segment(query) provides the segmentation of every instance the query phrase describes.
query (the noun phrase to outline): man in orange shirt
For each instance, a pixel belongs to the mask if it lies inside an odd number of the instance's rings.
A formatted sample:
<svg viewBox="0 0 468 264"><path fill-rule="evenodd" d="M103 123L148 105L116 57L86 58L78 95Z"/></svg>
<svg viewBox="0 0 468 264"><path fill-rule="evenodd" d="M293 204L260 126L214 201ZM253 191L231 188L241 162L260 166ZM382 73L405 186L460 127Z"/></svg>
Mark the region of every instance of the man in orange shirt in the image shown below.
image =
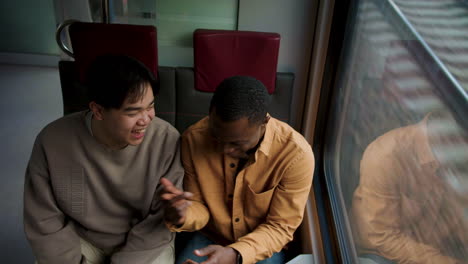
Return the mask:
<svg viewBox="0 0 468 264"><path fill-rule="evenodd" d="M392 130L379 137L368 146L362 158L360 172L360 183L353 196L352 215L355 230L354 235L360 254L375 254L397 263L428 264L466 264L468 257L468 221L464 212L466 205L466 168L466 154L455 150L466 148L468 138L466 132L458 128L457 124L447 115L439 115L431 114L416 124Z"/></svg>
<svg viewBox="0 0 468 264"><path fill-rule="evenodd" d="M245 76L236 76L224 80L218 87L211 101L209 116L189 128L182 136L182 160L185 170L184 187L187 192L178 189L165 179L160 181L166 187L162 198L167 200L166 213L166 222L171 231L201 231L195 233L177 258L176 263L194 263L203 261L208 258L207 263L284 263L283 247L293 239L293 233L300 224L311 185L314 168L314 157L310 146L306 140L290 126L270 116L267 112L268 95L265 87L259 80Z"/></svg>

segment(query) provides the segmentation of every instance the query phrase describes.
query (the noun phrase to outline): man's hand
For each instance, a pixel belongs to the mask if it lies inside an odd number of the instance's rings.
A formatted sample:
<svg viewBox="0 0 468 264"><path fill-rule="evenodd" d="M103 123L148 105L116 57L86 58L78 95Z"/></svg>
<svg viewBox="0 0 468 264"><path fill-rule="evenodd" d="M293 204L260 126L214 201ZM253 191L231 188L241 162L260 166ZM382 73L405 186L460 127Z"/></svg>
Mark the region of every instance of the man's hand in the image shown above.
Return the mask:
<svg viewBox="0 0 468 264"><path fill-rule="evenodd" d="M208 259L200 264L237 264L237 252L233 248L227 247L223 247L219 245L210 245L210 246L200 249L194 251L194 254L201 257L208 256ZM197 264L199 263L189 259L184 262L184 264Z"/></svg>
<svg viewBox="0 0 468 264"><path fill-rule="evenodd" d="M160 198L165 202L165 220L175 225L182 225L185 221L186 210L191 204L191 202L187 200L192 197L192 193L188 192L184 192L173 185L172 182L165 178L161 178L160 183L164 186L164 190Z"/></svg>

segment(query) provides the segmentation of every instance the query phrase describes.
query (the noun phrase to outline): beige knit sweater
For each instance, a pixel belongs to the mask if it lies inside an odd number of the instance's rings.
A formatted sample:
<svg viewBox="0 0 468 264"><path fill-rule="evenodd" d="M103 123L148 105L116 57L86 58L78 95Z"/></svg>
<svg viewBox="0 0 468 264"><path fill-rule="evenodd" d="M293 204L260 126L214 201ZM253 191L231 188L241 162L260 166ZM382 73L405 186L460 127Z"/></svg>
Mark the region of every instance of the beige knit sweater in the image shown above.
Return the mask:
<svg viewBox="0 0 468 264"><path fill-rule="evenodd" d="M114 252L111 257L112 263L117 264L123 263L142 264L156 258L165 247L174 239L174 235L164 226L162 205L158 195L162 188L159 183L160 177L166 177L181 188L183 173L183 169L180 163L179 142L179 133L168 123L156 117L148 127L143 142L137 146L128 146L122 150L112 151L97 142L86 125L86 112L79 112L59 119L46 126L38 135L32 151L26 174L24 196L24 224L25 232L38 262L48 264L70 264L82 262L79 238L81 237L101 249Z"/></svg>

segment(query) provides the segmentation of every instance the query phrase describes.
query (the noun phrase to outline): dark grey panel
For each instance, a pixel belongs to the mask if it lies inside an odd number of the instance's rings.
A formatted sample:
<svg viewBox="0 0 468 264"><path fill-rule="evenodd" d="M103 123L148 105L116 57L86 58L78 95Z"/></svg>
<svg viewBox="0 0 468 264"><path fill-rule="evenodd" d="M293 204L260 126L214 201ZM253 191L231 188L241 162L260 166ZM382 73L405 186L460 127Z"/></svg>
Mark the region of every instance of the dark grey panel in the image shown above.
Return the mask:
<svg viewBox="0 0 468 264"><path fill-rule="evenodd" d="M269 113L274 117L283 121L291 125L292 119L292 111L295 111L291 105L293 91L294 79L294 73L277 73L276 86L275 91L270 97Z"/></svg>
<svg viewBox="0 0 468 264"><path fill-rule="evenodd" d="M172 124L175 127L176 97L176 89L175 72L175 68L171 67L159 67L158 71L159 81L160 87L158 96L156 94L155 105L156 115Z"/></svg>
<svg viewBox="0 0 468 264"><path fill-rule="evenodd" d="M59 63L60 81L62 93L64 115L88 109L88 102L86 88L82 85L77 82L76 66L74 61L60 61Z"/></svg>
<svg viewBox="0 0 468 264"><path fill-rule="evenodd" d="M208 115L210 101L213 94L211 93L201 92L194 89L194 73L193 68L180 67L176 69L177 100L176 127L181 133L188 127Z"/></svg>
<svg viewBox="0 0 468 264"><path fill-rule="evenodd" d="M194 89L194 73L193 68L179 67L176 71L177 85L177 104L176 127L181 133L188 127L208 114L210 101L212 96L212 93L201 92ZM294 79L294 74L290 73L277 73L276 87L275 91L270 97L270 101L269 112L272 116L290 124L291 122L292 108L291 103L293 91Z"/></svg>

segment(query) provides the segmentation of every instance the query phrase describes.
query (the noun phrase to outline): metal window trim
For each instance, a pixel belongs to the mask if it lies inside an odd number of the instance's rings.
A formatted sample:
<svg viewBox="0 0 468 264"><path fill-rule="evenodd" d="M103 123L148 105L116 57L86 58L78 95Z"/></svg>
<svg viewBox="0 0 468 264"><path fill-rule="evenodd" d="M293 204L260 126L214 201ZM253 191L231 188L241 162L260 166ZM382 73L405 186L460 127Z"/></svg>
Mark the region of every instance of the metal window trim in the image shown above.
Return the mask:
<svg viewBox="0 0 468 264"><path fill-rule="evenodd" d="M389 23L395 26L396 31L401 35L410 39L415 39L421 46L408 45L407 47L414 56L416 60L431 80L440 95L440 99L442 99L453 114L458 123L466 130L468 130L468 119L464 118L468 115L468 94L447 68L420 34L417 30L405 16L398 6L391 0L373 0L375 5L379 7L383 15L387 18Z"/></svg>

